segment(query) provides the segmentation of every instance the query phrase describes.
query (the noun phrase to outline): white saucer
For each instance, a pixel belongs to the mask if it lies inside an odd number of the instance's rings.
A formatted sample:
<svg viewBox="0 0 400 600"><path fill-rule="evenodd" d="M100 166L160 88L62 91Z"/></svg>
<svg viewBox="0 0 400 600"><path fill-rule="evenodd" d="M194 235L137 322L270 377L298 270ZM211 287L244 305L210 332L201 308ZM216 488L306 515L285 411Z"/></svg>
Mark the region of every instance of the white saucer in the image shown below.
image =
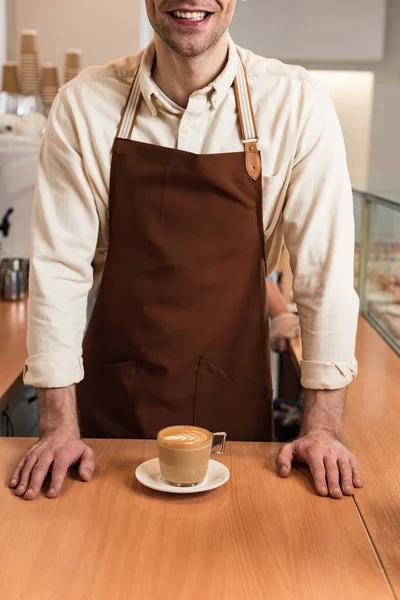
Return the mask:
<svg viewBox="0 0 400 600"><path fill-rule="evenodd" d="M230 476L229 469L221 463L214 460L210 460L208 471L205 479L202 483L192 487L179 487L164 483L161 478L159 462L158 457L145 462L138 466L135 473L137 480L145 486L152 489L163 492L179 494L190 494L208 491L219 487L226 483Z"/></svg>

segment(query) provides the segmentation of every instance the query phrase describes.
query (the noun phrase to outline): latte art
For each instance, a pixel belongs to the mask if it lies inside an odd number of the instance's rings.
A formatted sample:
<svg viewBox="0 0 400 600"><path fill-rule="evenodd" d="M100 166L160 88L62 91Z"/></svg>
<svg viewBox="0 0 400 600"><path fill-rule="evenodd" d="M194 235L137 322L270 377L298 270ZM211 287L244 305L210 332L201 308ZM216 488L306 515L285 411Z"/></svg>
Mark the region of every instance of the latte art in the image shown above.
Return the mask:
<svg viewBox="0 0 400 600"><path fill-rule="evenodd" d="M194 441L198 438L197 437L195 433L180 433L176 434L169 435L164 437L165 440L175 440L190 441Z"/></svg>
<svg viewBox="0 0 400 600"><path fill-rule="evenodd" d="M192 426L175 426L166 428L159 433L159 440L161 444L176 448L183 447L195 447L210 442L211 438L211 433L203 428Z"/></svg>

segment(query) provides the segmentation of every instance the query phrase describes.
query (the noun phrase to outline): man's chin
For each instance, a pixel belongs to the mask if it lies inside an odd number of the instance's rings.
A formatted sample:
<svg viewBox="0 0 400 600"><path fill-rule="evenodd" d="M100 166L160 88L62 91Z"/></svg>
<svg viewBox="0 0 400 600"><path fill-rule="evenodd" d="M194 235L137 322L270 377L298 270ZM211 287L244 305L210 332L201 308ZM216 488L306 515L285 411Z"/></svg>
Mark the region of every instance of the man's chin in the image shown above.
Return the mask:
<svg viewBox="0 0 400 600"><path fill-rule="evenodd" d="M163 42L179 55L186 58L194 58L201 55L205 53L215 44L215 40L205 39L199 39L195 40L185 39L180 38L178 39L174 36L162 36Z"/></svg>

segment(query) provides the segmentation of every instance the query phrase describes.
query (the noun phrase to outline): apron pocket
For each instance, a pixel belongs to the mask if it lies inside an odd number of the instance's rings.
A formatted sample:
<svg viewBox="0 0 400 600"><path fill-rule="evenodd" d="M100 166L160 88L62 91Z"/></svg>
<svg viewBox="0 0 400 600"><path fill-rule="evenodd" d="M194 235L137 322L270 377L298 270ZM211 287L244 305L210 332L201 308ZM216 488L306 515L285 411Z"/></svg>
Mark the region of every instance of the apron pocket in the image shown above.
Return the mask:
<svg viewBox="0 0 400 600"><path fill-rule="evenodd" d="M139 361L128 361L103 366L87 367L84 379L77 387L78 406L83 435L87 437L132 438L138 437L138 433L133 426L132 420L134 387L139 365Z"/></svg>
<svg viewBox="0 0 400 600"><path fill-rule="evenodd" d="M195 396L194 419L195 424L206 428L213 432L226 431L229 440L246 441L272 441L273 436L272 401L272 389L267 387L231 376L202 357L198 367Z"/></svg>

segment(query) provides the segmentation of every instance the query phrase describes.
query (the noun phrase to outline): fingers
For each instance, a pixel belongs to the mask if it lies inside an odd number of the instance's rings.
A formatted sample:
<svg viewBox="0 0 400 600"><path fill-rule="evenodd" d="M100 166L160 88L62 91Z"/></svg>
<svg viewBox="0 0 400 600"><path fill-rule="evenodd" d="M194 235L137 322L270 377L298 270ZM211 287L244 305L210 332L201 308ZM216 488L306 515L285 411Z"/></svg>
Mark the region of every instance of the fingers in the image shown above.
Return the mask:
<svg viewBox="0 0 400 600"><path fill-rule="evenodd" d="M53 461L53 457L51 455L43 454L39 459L32 470L29 481L29 486L26 491L24 495L24 499L28 500L32 500L38 497L40 493L43 483L47 475L51 465Z"/></svg>
<svg viewBox="0 0 400 600"><path fill-rule="evenodd" d="M279 353L283 353L287 351L288 347L288 337L284 335L273 335L270 339L270 345L272 350Z"/></svg>
<svg viewBox="0 0 400 600"><path fill-rule="evenodd" d="M293 445L292 443L287 445L283 446L278 455L276 461L277 470L280 477L286 477L290 474L291 470L292 463L294 456Z"/></svg>
<svg viewBox="0 0 400 600"><path fill-rule="evenodd" d="M293 460L307 463L313 476L316 492L321 496L330 496L336 499L354 495L354 487L363 487L362 478L354 455L350 452L339 442L335 436L325 432L317 432L312 435L308 434L302 435L295 441L284 446L279 453L276 463L278 471L281 477L285 477L290 473Z"/></svg>
<svg viewBox="0 0 400 600"><path fill-rule="evenodd" d="M329 493L332 498L339 499L343 497L343 496L339 481L339 469L336 457L332 456L324 456L324 462L327 482L328 484Z"/></svg>
<svg viewBox="0 0 400 600"><path fill-rule="evenodd" d="M24 466L21 473L19 483L16 489L15 494L18 496L23 496L28 487L32 471L37 461L37 455L33 454L28 457Z"/></svg>
<svg viewBox="0 0 400 600"><path fill-rule="evenodd" d="M88 481L91 479L95 469L95 455L92 449L88 447L86 447L81 457L79 469L79 475L83 481Z"/></svg>
<svg viewBox="0 0 400 600"><path fill-rule="evenodd" d="M279 352L282 353L286 352L288 348L288 342L286 338L284 337L283 337L279 339Z"/></svg>
<svg viewBox="0 0 400 600"><path fill-rule="evenodd" d="M352 475L353 475L351 466L348 458L343 459L339 459L338 464L340 475L341 486L342 490L345 495L350 496L354 494L354 491Z"/></svg>
<svg viewBox="0 0 400 600"><path fill-rule="evenodd" d="M350 465L352 469L352 478L354 486L360 489L363 485L362 477L356 459L353 455L351 455L349 461L350 461Z"/></svg>
<svg viewBox="0 0 400 600"><path fill-rule="evenodd" d="M317 454L311 457L308 462L311 473L313 477L314 482L316 491L319 495L324 497L328 496L328 489L326 479L326 474L324 462L322 455Z"/></svg>
<svg viewBox="0 0 400 600"><path fill-rule="evenodd" d="M11 476L9 483L9 487L12 488L16 488L20 480L21 473L27 461L28 458L25 454L20 460L14 470Z"/></svg>
<svg viewBox="0 0 400 600"><path fill-rule="evenodd" d="M58 439L54 437L44 437L31 448L20 460L14 470L9 481L9 486L14 489L16 496L22 496L27 500L34 500L39 496L45 479L52 465L52 474L48 497L53 498L59 495L66 477L69 467L80 460L79 473L82 481L89 481L95 469L95 455L92 449L85 445L81 439Z"/></svg>
<svg viewBox="0 0 400 600"><path fill-rule="evenodd" d="M55 458L53 467L52 472L51 481L47 497L54 498L58 496L62 488L64 482L67 475L70 464L68 458L62 456L62 457Z"/></svg>

